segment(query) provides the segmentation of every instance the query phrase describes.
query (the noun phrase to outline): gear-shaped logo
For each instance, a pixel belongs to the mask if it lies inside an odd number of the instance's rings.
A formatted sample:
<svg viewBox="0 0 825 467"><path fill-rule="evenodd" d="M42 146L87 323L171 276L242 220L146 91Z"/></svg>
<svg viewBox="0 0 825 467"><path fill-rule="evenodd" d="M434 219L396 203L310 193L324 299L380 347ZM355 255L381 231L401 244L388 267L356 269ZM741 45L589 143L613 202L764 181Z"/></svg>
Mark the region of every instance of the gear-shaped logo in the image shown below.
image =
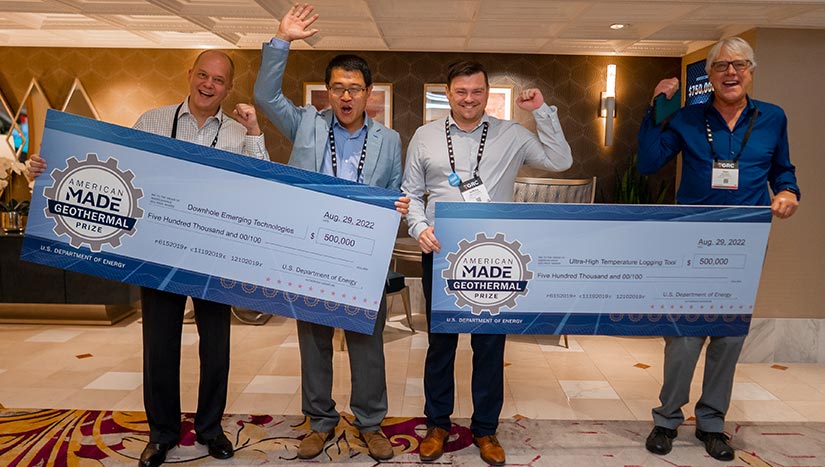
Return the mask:
<svg viewBox="0 0 825 467"><path fill-rule="evenodd" d="M55 220L54 232L59 236L64 234L69 237L71 247L80 248L84 243L94 252L99 252L106 243L115 248L119 246L123 235L134 235L136 220L143 216L143 211L138 205L137 200L143 196L143 191L133 185L134 174L129 170L125 171L119 170L117 159L111 157L101 163L96 153L88 153L84 162L72 157L67 160L67 167L63 170L54 170L50 173L54 183L43 191L48 201L45 210L45 215Z"/></svg>
<svg viewBox="0 0 825 467"><path fill-rule="evenodd" d="M501 232L491 238L482 233L478 233L473 241L461 240L458 244L458 251L448 254L449 267L442 272L442 278L447 280L446 293L456 297L456 307L471 306L473 315L480 315L483 310L488 310L491 316L498 315L502 307L515 308L516 297L527 294L527 282L533 278L533 272L526 268L532 257L520 252L521 245L519 241L507 242Z"/></svg>

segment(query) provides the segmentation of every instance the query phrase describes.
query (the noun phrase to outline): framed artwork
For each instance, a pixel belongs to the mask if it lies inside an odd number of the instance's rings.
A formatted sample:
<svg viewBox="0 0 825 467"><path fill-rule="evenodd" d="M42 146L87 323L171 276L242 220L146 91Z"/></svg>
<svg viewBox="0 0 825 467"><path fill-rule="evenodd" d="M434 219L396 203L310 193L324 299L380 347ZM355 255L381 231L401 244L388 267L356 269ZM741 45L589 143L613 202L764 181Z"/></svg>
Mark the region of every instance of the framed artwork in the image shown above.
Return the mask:
<svg viewBox="0 0 825 467"><path fill-rule="evenodd" d="M427 123L431 121L446 117L450 111L450 107L446 95L446 84L424 84L424 99L423 122Z"/></svg>
<svg viewBox="0 0 825 467"><path fill-rule="evenodd" d="M446 96L446 84L424 84L424 100L423 119L424 123L439 119L447 116L450 110L449 103ZM502 86L490 85L490 92L487 105L485 110L488 115L504 120L511 120L513 115L513 86Z"/></svg>
<svg viewBox="0 0 825 467"><path fill-rule="evenodd" d="M392 83L373 83L372 91L367 104L366 111L369 117L389 128L392 128ZM303 88L303 95L304 105L313 105L319 110L330 108L329 99L329 95L324 82L305 82Z"/></svg>

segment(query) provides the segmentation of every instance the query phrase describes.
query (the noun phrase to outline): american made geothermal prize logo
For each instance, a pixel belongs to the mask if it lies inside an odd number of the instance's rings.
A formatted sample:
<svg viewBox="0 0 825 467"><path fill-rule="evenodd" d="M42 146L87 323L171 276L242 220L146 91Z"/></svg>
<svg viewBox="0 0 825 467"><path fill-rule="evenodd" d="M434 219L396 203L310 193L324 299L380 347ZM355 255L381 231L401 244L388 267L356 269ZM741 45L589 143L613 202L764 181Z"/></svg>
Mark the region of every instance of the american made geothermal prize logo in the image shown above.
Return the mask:
<svg viewBox="0 0 825 467"><path fill-rule="evenodd" d="M527 294L527 285L534 273L526 268L532 257L520 253L520 241L507 242L501 232L490 238L483 233L478 233L473 241L460 240L458 251L448 254L449 267L442 272L442 277L447 280L446 293L455 296L457 307L470 306L473 314L480 315L483 310L488 310L492 316L498 315L502 307L514 308L516 297Z"/></svg>
<svg viewBox="0 0 825 467"><path fill-rule="evenodd" d="M94 252L100 252L104 243L118 248L122 235L134 235L136 220L143 216L143 211L137 204L137 200L143 196L143 191L133 185L134 174L129 170L123 171L118 168L118 161L112 157L101 163L95 153L87 153L85 161L79 161L74 157L67 160L67 167L63 170L53 170L51 176L55 183L43 191L48 202L45 215L53 219L56 224L53 230L58 236L65 235L69 237L71 246L78 248L85 244Z"/></svg>

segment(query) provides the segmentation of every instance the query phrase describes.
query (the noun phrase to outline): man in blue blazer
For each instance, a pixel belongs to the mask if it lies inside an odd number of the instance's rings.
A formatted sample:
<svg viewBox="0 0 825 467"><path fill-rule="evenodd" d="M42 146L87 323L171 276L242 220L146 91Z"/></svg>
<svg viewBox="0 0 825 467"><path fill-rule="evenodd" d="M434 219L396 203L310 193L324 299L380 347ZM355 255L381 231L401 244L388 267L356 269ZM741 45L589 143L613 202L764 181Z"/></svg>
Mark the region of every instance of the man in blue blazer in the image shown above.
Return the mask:
<svg viewBox="0 0 825 467"><path fill-rule="evenodd" d="M401 144L399 134L368 117L365 110L372 87L371 71L361 56L340 55L333 58L327 67L325 77L331 109L320 111L312 106L298 107L283 95L281 89L290 41L306 38L316 33L318 29L308 29L317 18L311 6L297 4L284 16L274 39L263 45L261 65L254 89L256 103L283 134L294 143L289 165L354 181L399 191L401 180ZM382 431L380 425L387 412L387 396L382 334L386 317L386 297L381 303L373 336L346 331L351 373L351 391L350 406L356 417L355 423L372 457L378 460L387 460L393 457L392 445ZM301 440L297 457L304 459L315 458L333 437L340 417L332 397L333 374L332 361L334 328L307 322L297 321L302 372L302 411L310 420L311 432ZM398 211L405 215L410 200L402 196L395 204Z"/></svg>

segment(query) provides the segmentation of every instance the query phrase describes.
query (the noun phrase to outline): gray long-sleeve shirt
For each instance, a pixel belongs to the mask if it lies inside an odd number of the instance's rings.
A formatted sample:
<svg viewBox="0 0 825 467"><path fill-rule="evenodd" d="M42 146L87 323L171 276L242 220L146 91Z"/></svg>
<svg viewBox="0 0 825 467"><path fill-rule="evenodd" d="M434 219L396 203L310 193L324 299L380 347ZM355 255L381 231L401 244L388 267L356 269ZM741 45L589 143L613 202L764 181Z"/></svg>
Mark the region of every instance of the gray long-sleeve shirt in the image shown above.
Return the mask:
<svg viewBox="0 0 825 467"><path fill-rule="evenodd" d="M544 105L532 113L537 125L538 137L519 124L484 115L482 122L489 122L488 136L482 158L478 168L480 177L494 202L512 202L514 181L520 167L524 164L556 172L567 170L572 164L571 151L559 123L555 106ZM448 177L452 170L449 160L444 119L439 119L418 128L409 144L401 190L411 198L407 221L410 235L416 239L428 227L434 225L434 206L437 201L463 201L459 188L449 185ZM470 180L476 167L477 155L482 132L481 124L470 132L462 131L448 115L455 156L456 172L463 181ZM428 202L425 213L423 197L425 193L429 193Z"/></svg>

